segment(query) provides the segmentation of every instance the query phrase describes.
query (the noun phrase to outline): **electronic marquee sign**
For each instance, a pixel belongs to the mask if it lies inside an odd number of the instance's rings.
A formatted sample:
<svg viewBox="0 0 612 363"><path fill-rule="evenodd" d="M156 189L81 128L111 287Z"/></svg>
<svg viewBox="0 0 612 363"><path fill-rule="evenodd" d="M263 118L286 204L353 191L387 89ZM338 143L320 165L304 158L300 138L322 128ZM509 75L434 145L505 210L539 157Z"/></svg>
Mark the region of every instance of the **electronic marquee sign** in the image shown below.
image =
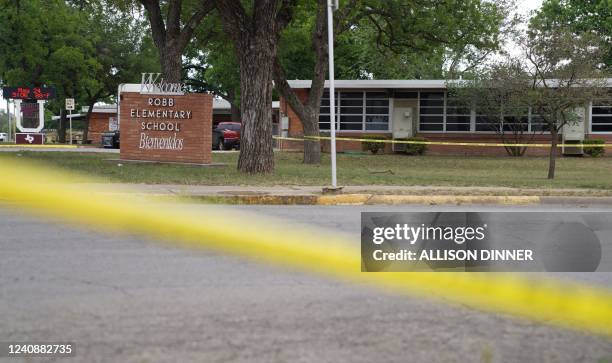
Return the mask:
<svg viewBox="0 0 612 363"><path fill-rule="evenodd" d="M2 90L3 98L8 99L31 100L48 100L56 97L56 93L55 88L51 87L3 87Z"/></svg>

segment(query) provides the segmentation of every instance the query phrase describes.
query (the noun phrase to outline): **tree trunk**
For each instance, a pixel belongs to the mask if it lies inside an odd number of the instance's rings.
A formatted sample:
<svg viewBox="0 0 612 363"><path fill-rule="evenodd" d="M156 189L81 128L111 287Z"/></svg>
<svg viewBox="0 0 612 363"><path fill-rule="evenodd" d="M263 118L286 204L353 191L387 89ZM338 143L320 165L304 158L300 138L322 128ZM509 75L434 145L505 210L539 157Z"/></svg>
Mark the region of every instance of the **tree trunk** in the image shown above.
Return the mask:
<svg viewBox="0 0 612 363"><path fill-rule="evenodd" d="M240 153L238 163L238 170L249 174L260 173L270 173L274 171L274 161L272 131L272 80L273 64L275 53L275 47L269 45L274 44L274 40L259 36L251 39L250 47L239 52L241 88L241 115L242 123ZM274 33L268 35L271 38L275 37Z"/></svg>
<svg viewBox="0 0 612 363"><path fill-rule="evenodd" d="M259 0L251 2L252 8L250 12L246 11L241 0L215 0L224 30L233 41L240 67L241 115L242 126L241 131L240 153L238 163L238 170L249 174L274 172L274 168L272 108L273 70L281 32L291 21L297 0L285 0L281 2L274 0Z"/></svg>
<svg viewBox="0 0 612 363"><path fill-rule="evenodd" d="M165 82L172 83L180 83L182 80L182 51L170 45L166 45L160 52L160 59L163 76Z"/></svg>
<svg viewBox="0 0 612 363"><path fill-rule="evenodd" d="M88 110L84 121L84 125L82 141L83 144L87 144L88 134L89 129L90 119L93 109L95 102L95 101L89 104Z"/></svg>
<svg viewBox="0 0 612 363"><path fill-rule="evenodd" d="M162 71L165 81L169 83L179 83L182 79L182 55L183 51L191 39L196 28L207 14L212 11L215 5L213 0L204 0L198 1L201 6L195 10L191 9L191 16L187 19L181 17L184 12L182 5L182 1L174 1L164 2L157 0L138 0L145 7L151 28L151 32L154 43L159 52ZM162 6L166 11L166 20L162 15ZM161 3L165 3L163 7Z"/></svg>
<svg viewBox="0 0 612 363"><path fill-rule="evenodd" d="M66 143L66 128L67 122L66 111L62 109L60 109L60 117L58 131L58 141L63 144Z"/></svg>
<svg viewBox="0 0 612 363"><path fill-rule="evenodd" d="M553 127L551 131L551 147L549 155L549 162L548 179L554 179L555 175L556 161L557 152L558 138L558 131Z"/></svg>
<svg viewBox="0 0 612 363"><path fill-rule="evenodd" d="M304 130L304 134L306 138L304 142L304 155L303 162L306 164L320 164L321 160L321 144L320 140L316 139L308 139L308 137L319 137L318 111L314 114L310 113L303 122Z"/></svg>
<svg viewBox="0 0 612 363"><path fill-rule="evenodd" d="M311 86L307 101L300 100L288 84L285 72L279 60L275 60L275 71L274 75L276 84L278 90L298 117L303 126L304 136L319 137L319 116L321 100L324 90L326 76L328 68L327 21L327 0L318 0L318 7L316 20L312 35L312 48L315 54L315 63ZM306 164L320 164L321 160L321 145L320 140L312 140L305 139L304 144L304 151L303 162Z"/></svg>

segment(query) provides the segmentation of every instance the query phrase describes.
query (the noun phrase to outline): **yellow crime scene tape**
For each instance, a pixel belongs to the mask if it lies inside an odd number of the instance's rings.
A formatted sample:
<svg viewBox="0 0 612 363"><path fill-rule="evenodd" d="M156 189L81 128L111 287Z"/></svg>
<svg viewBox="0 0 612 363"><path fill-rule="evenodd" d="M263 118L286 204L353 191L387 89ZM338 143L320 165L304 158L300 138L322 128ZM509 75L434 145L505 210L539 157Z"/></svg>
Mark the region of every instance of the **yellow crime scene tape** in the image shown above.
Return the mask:
<svg viewBox="0 0 612 363"><path fill-rule="evenodd" d="M0 148L36 148L63 149L74 149L79 147L77 145L49 144L41 144L43 145L38 144L34 145L16 144L0 144Z"/></svg>
<svg viewBox="0 0 612 363"><path fill-rule="evenodd" d="M191 209L180 203L163 203L141 198L132 197L127 193L102 193L87 186L83 177L58 171L45 166L5 157L0 160L0 202L8 202L33 214L99 229L140 234L187 248L201 248L251 259L260 262L289 267L354 283L367 284L396 293L435 299L490 312L504 313L538 322L602 335L612 338L612 290L603 288L511 273L439 272L361 272L361 252L358 243L336 233L292 226L257 216L241 216L234 210L230 219L219 206L213 209ZM241 226L236 227L234 220L240 220Z"/></svg>
<svg viewBox="0 0 612 363"><path fill-rule="evenodd" d="M519 143L515 144L511 143L485 143L463 142L451 142L429 141L407 140L379 139L345 138L347 137L336 137L336 141L363 142L399 144L441 145L452 146L465 146L488 147L539 147L550 148L551 144L531 143ZM331 140L331 137L323 136L286 137L277 136L273 136L274 139L292 141L319 140ZM612 147L612 143L602 144L565 144L559 143L557 147L576 147L591 148L600 147L607 148Z"/></svg>

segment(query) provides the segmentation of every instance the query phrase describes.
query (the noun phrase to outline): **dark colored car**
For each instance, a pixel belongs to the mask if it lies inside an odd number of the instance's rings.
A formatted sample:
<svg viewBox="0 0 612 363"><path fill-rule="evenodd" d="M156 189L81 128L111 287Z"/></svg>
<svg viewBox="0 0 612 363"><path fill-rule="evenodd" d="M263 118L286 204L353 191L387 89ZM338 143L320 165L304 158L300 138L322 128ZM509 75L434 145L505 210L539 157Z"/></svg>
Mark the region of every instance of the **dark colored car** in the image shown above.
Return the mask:
<svg viewBox="0 0 612 363"><path fill-rule="evenodd" d="M219 147L222 142L223 144L223 132L221 129L215 128L212 131L212 148L213 150L217 150L221 149Z"/></svg>
<svg viewBox="0 0 612 363"><path fill-rule="evenodd" d="M106 132L102 134L102 146L105 148L113 148L117 149L120 148L120 132L118 131L113 131L109 132Z"/></svg>
<svg viewBox="0 0 612 363"><path fill-rule="evenodd" d="M220 122L217 126L213 131L213 148L219 150L228 150L233 148L238 149L240 148L241 124L238 122Z"/></svg>

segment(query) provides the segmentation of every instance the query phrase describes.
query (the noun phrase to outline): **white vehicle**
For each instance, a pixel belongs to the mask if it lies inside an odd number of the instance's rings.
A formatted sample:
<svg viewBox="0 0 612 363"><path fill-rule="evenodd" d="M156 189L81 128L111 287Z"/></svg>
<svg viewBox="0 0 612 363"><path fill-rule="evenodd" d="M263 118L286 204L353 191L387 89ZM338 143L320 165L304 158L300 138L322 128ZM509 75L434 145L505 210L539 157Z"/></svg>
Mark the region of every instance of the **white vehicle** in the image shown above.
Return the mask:
<svg viewBox="0 0 612 363"><path fill-rule="evenodd" d="M8 137L7 133L0 133L0 142L4 142L8 141Z"/></svg>

